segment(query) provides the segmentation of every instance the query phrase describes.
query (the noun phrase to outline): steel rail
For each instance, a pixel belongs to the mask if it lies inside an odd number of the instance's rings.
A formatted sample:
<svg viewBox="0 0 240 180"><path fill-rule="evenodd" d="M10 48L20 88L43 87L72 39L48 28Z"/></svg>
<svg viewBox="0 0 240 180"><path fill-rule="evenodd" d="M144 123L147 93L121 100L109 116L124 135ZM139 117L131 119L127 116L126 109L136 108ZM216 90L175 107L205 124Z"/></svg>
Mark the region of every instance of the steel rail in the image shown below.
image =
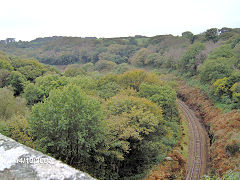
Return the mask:
<svg viewBox="0 0 240 180"><path fill-rule="evenodd" d="M190 124L193 135L193 141L195 141L193 144L193 151L194 156L193 161L191 164L192 165L191 170L188 174L186 179L195 180L201 179L200 178L202 166L202 138L199 126L196 121L196 118L184 103L180 100L177 100L178 103L184 113L189 124Z"/></svg>

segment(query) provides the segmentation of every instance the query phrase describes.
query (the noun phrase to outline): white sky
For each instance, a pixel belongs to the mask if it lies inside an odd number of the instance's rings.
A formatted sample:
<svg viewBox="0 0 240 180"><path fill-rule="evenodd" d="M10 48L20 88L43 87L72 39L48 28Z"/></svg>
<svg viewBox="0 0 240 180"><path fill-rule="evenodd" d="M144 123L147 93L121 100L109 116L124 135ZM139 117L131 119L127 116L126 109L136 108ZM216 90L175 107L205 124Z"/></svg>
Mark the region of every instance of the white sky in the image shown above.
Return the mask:
<svg viewBox="0 0 240 180"><path fill-rule="evenodd" d="M182 32L189 30L196 34L213 27L221 28L224 27L240 28L240 0L2 0L0 6L0 39L5 39L9 37L17 38L17 40L31 40L38 37L55 36L75 36L84 37L88 36L105 37L114 37L140 35L152 36L156 35L165 34L181 35Z"/></svg>

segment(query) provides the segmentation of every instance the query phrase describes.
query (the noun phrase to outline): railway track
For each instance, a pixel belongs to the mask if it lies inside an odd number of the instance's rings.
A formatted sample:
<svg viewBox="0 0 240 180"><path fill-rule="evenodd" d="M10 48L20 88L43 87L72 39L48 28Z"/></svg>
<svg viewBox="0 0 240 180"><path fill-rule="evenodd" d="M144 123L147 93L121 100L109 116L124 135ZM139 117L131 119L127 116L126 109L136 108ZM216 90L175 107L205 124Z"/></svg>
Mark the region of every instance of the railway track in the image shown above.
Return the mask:
<svg viewBox="0 0 240 180"><path fill-rule="evenodd" d="M189 141L189 149L187 167L187 172L186 179L189 180L199 180L202 175L206 174L207 170L208 150L208 137L206 132L204 128L199 121L199 120L195 115L193 111L183 102L180 100L176 101L178 102L179 107L183 113L184 116L188 123L190 140Z"/></svg>

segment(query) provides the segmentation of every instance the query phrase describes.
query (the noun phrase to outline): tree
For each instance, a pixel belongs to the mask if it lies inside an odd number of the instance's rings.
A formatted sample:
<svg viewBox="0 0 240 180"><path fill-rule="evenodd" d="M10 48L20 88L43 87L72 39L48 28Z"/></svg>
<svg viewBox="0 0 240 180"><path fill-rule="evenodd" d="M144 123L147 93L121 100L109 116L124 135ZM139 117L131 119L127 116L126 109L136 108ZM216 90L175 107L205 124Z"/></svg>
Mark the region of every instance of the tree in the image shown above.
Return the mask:
<svg viewBox="0 0 240 180"><path fill-rule="evenodd" d="M25 81L26 83L26 78L21 73L17 71L12 71L8 77L7 80L7 85L11 85L12 86L14 91L14 95L17 96L23 92L24 86Z"/></svg>
<svg viewBox="0 0 240 180"><path fill-rule="evenodd" d="M146 57L146 58L144 62L145 65L155 66L159 67L163 64L164 60L164 58L158 53L152 53L150 54Z"/></svg>
<svg viewBox="0 0 240 180"><path fill-rule="evenodd" d="M10 74L10 72L8 70L4 69L0 69L0 88L1 88L7 85L7 79Z"/></svg>
<svg viewBox="0 0 240 180"><path fill-rule="evenodd" d="M213 59L206 60L200 70L200 80L204 83L213 83L218 79L219 79L230 76L233 70L231 66L232 66L235 60L234 59L220 58L211 60Z"/></svg>
<svg viewBox="0 0 240 180"><path fill-rule="evenodd" d="M118 75L111 73L108 74L104 76L99 79L98 78L97 86L100 87L107 84L108 83L113 82L114 83L118 83L119 78Z"/></svg>
<svg viewBox="0 0 240 180"><path fill-rule="evenodd" d="M209 40L207 41L212 40L215 44L218 40L218 29L216 28L210 28L212 29L208 29L205 33L205 36L206 40Z"/></svg>
<svg viewBox="0 0 240 180"><path fill-rule="evenodd" d="M64 72L64 76L69 77L74 77L80 75L84 75L87 73L79 66L81 65L72 65L68 67L67 67L65 71Z"/></svg>
<svg viewBox="0 0 240 180"><path fill-rule="evenodd" d="M29 83L25 86L24 91L24 96L26 99L28 103L28 105L32 105L31 106L39 102L43 101L43 99L48 97L51 90L57 89L57 88L65 86L68 82L65 76L61 77L57 75L52 75L48 74L50 75L41 76L37 78L36 77L35 83Z"/></svg>
<svg viewBox="0 0 240 180"><path fill-rule="evenodd" d="M145 71L139 70L131 70L133 71L128 71L121 75L120 76L119 80L120 84L121 84L125 87L128 88L132 88L138 91L140 85L144 80L146 78L147 74Z"/></svg>
<svg viewBox="0 0 240 180"><path fill-rule="evenodd" d="M219 47L218 47L215 49L214 50L209 56L209 59L225 58L231 58L235 56L235 54L231 46L232 45L226 44L228 45L222 45Z"/></svg>
<svg viewBox="0 0 240 180"><path fill-rule="evenodd" d="M161 84L161 82L156 74L152 73L147 73L146 71L140 70L131 70L133 71L128 71L119 76L119 80L118 80L121 85L126 88L132 88L137 91L139 91L139 87L143 82L153 84Z"/></svg>
<svg viewBox="0 0 240 180"><path fill-rule="evenodd" d="M126 63L121 63L123 64L119 64L116 68L115 73L120 74L124 73L125 72L130 70L132 68Z"/></svg>
<svg viewBox="0 0 240 180"><path fill-rule="evenodd" d="M86 170L93 169L93 164L98 158L101 145L105 139L103 139L105 132L103 122L103 112L99 102L89 97L78 87L74 85L70 85L61 89L57 89L50 92L50 96L43 103L39 103L33 106L31 115L29 122L34 136L38 142L39 146L47 153L51 153L55 157L60 159L69 164Z"/></svg>
<svg viewBox="0 0 240 180"><path fill-rule="evenodd" d="M79 57L77 55L71 54L62 54L58 59L58 64L67 65L67 64L71 64L75 63L79 61Z"/></svg>
<svg viewBox="0 0 240 180"><path fill-rule="evenodd" d="M201 62L197 62L197 58L196 58L199 53L205 48L204 44L200 43L196 43L192 45L187 49L187 50L179 61L178 67L181 72L188 72L190 76L196 75L197 73L197 67L200 63Z"/></svg>
<svg viewBox="0 0 240 180"><path fill-rule="evenodd" d="M165 129L165 122L162 117L162 112L160 108L155 104L147 99L136 97L124 95L119 95L112 98L108 100L107 104L108 114L107 123L109 127L113 139L110 146L114 151L118 152L118 161L113 162L117 165L116 170L118 171L121 167L121 171L119 171L119 178L130 177L143 172L145 168L153 162L157 160L160 156L164 156L166 152L166 146L162 142L162 138L168 133ZM123 161L120 161L122 157Z"/></svg>
<svg viewBox="0 0 240 180"><path fill-rule="evenodd" d="M189 31L187 31L182 33L182 37L184 37L188 39L189 39L189 40L191 43L192 45L194 42L195 37L193 33Z"/></svg>
<svg viewBox="0 0 240 180"><path fill-rule="evenodd" d="M31 106L41 101L43 101L44 97L44 92L38 87L32 83L30 83L26 85L24 89L24 97L26 98L27 102L27 104Z"/></svg>
<svg viewBox="0 0 240 180"><path fill-rule="evenodd" d="M6 88L0 88L0 119L8 120L12 117L17 114L24 115L27 111L25 99L19 97L15 98L12 91Z"/></svg>
<svg viewBox="0 0 240 180"><path fill-rule="evenodd" d="M143 66L145 61L145 59L146 59L150 52L145 48L142 48L134 54L129 61L130 61L130 63L136 66Z"/></svg>
<svg viewBox="0 0 240 180"><path fill-rule="evenodd" d="M83 63L87 63L91 62L92 58L88 51L84 50L83 50L81 51L80 52L80 57L81 55L80 62Z"/></svg>
<svg viewBox="0 0 240 180"><path fill-rule="evenodd" d="M115 63L111 61L103 60L99 60L95 65L95 69L99 71L107 72L111 71L116 67L116 63Z"/></svg>
<svg viewBox="0 0 240 180"><path fill-rule="evenodd" d="M106 100L107 99L114 96L120 91L120 87L117 83L113 82L109 82L105 84L98 88L99 89L98 93L100 97Z"/></svg>
<svg viewBox="0 0 240 180"><path fill-rule="evenodd" d="M233 41L231 44L232 49L234 49L238 44L239 46L240 39L240 35L238 35Z"/></svg>
<svg viewBox="0 0 240 180"><path fill-rule="evenodd" d="M90 72L94 70L94 64L90 62L91 63L87 63L82 65L82 69L86 72Z"/></svg>
<svg viewBox="0 0 240 180"><path fill-rule="evenodd" d="M38 77L42 75L45 71L44 66L37 61L35 60L14 60L12 64L17 70L18 71L25 76L27 80L33 81Z"/></svg>
<svg viewBox="0 0 240 180"><path fill-rule="evenodd" d="M52 75L48 74L50 75L41 76L37 78L36 77L35 84L38 88L39 89L43 91L45 97L48 97L51 90L56 89L56 88L64 86L68 84L67 78L63 76L56 75Z"/></svg>
<svg viewBox="0 0 240 180"><path fill-rule="evenodd" d="M96 95L97 97L97 91L96 93L97 87L97 80L94 78L90 76L76 76L76 77L69 79L68 80L68 84L76 85L77 86L81 88L83 92L84 91L87 94L93 96L91 95L95 96Z"/></svg>
<svg viewBox="0 0 240 180"><path fill-rule="evenodd" d="M107 51L100 54L98 56L100 60L107 60L112 61L118 64L124 63L128 61L129 55L133 49L132 50L132 46L123 45L119 44L111 44L107 49Z"/></svg>
<svg viewBox="0 0 240 180"><path fill-rule="evenodd" d="M176 99L177 97L176 92L171 88L167 86L162 85L158 85L154 84L154 85L142 83L139 88L139 95L140 97L144 97L159 105L162 108L163 112L164 118L167 119L171 120L177 117Z"/></svg>
<svg viewBox="0 0 240 180"><path fill-rule="evenodd" d="M0 59L0 69L5 69L11 71L14 69L10 63L9 61L2 59Z"/></svg>
<svg viewBox="0 0 240 180"><path fill-rule="evenodd" d="M108 52L104 52L100 54L99 55L99 59L102 60L106 60L111 61L117 64L121 64L122 63L127 62L127 58L125 57L121 57L120 55L112 54Z"/></svg>

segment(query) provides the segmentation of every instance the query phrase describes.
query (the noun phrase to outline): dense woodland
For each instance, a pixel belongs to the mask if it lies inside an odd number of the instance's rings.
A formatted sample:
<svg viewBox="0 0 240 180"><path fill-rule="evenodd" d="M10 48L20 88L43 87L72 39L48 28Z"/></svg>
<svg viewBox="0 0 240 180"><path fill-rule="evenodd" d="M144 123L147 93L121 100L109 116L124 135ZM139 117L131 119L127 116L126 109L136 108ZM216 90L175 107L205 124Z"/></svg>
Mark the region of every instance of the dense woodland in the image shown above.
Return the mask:
<svg viewBox="0 0 240 180"><path fill-rule="evenodd" d="M221 29L211 28L200 34L196 35L188 31L182 33L182 36L162 35L151 37L140 36L116 38L99 38L57 37L39 38L29 42L17 41L0 41L0 104L0 132L18 141L55 157L100 179L137 179L143 176L152 165L161 163L167 154L179 141L182 134L180 127L179 116L176 103L177 93L176 82L170 82L162 81L161 74L172 73L184 80L190 85L200 89L208 97L224 112L236 112L239 116L240 102L240 29L223 28ZM233 157L239 157L240 151L240 126L236 124L233 128L234 133L230 133L231 142L221 142L227 155ZM236 164L232 164L233 169L239 168ZM221 175L219 171L211 173Z"/></svg>
<svg viewBox="0 0 240 180"><path fill-rule="evenodd" d="M163 83L156 74L140 70L136 70L128 71L122 74L107 74L91 73L89 69L85 70L70 71L71 68L80 68L78 67L71 67L62 74L48 66L45 66L34 60L10 59L2 53L2 70L1 68L2 88L0 89L1 109L1 117L0 132L13 138L20 142L53 156L100 179L112 179L127 178L142 176L149 167L154 164L162 161L169 150L178 142L180 134L178 114L176 104L176 92L169 86Z"/></svg>

